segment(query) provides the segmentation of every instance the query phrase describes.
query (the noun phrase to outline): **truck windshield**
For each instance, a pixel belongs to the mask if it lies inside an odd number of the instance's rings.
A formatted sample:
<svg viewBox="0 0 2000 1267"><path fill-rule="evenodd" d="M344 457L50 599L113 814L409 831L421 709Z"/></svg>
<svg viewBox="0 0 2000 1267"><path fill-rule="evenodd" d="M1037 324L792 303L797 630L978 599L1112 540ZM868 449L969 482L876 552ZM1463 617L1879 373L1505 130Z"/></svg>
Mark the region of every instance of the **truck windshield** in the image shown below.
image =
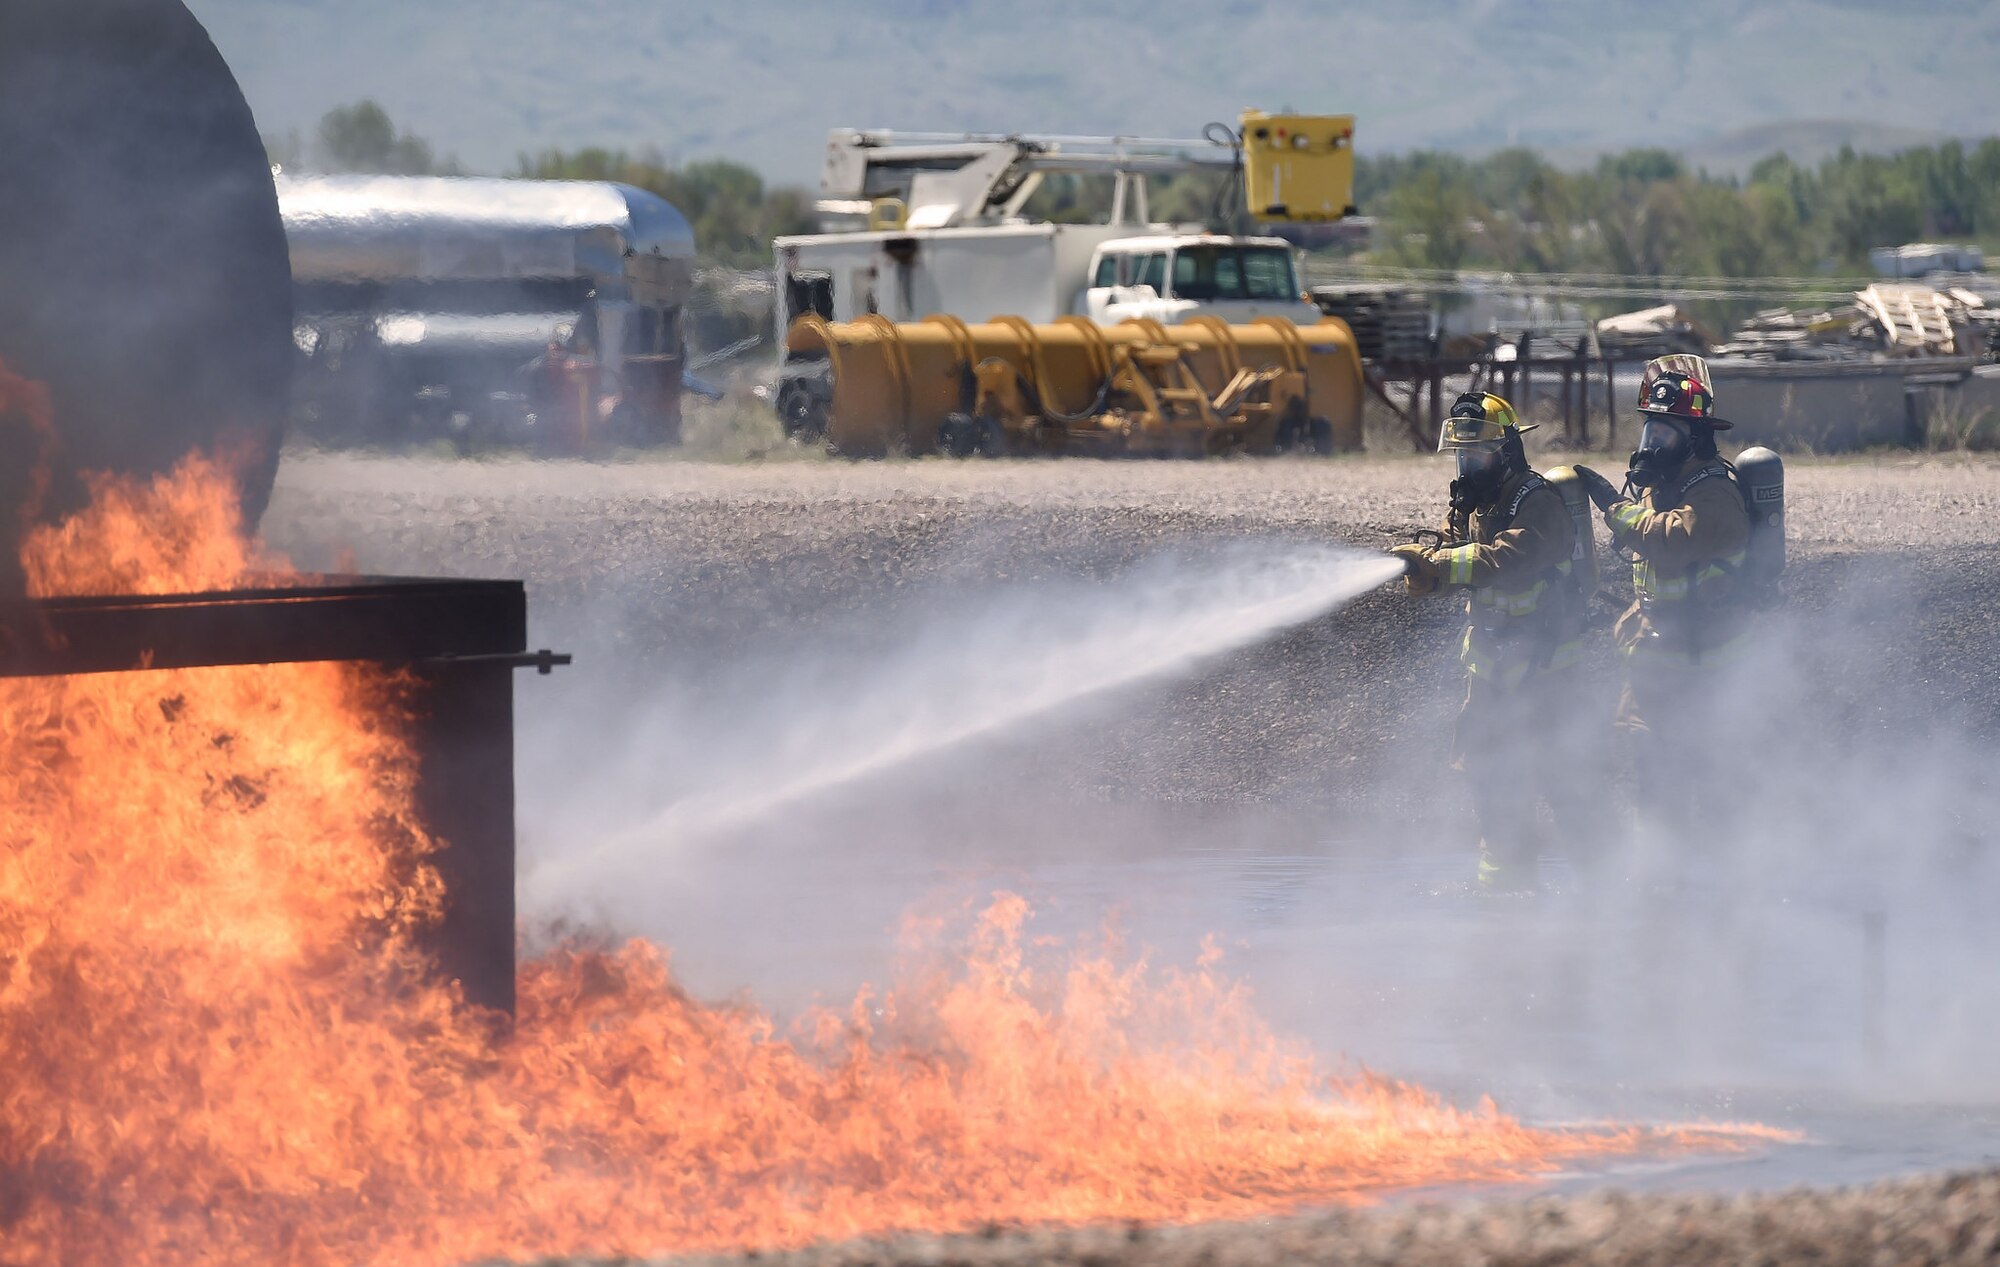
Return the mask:
<svg viewBox="0 0 2000 1267"><path fill-rule="evenodd" d="M1165 293L1165 266L1166 254L1159 252L1154 252L1140 257L1136 260L1132 275L1131 285L1143 285L1152 287L1157 296Z"/></svg>
<svg viewBox="0 0 2000 1267"><path fill-rule="evenodd" d="M1244 299L1273 301L1296 300L1299 293L1294 276L1290 249L1283 247L1187 246L1176 251L1173 284L1175 297L1196 300Z"/></svg>

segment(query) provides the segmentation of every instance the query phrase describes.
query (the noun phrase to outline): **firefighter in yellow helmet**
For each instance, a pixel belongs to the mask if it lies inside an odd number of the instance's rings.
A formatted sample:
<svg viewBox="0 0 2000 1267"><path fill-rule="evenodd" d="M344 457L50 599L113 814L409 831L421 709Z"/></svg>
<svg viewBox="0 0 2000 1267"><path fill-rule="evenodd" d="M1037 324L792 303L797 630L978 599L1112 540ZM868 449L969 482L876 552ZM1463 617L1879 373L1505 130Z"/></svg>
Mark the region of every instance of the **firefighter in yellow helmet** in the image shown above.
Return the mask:
<svg viewBox="0 0 2000 1267"><path fill-rule="evenodd" d="M1489 392L1460 395L1444 423L1438 450L1456 456L1458 476L1451 485L1450 508L1435 544L1407 544L1393 550L1405 561L1406 588L1413 596L1446 592L1463 597L1469 619L1460 650L1468 684L1454 742L1454 765L1466 775L1480 833L1479 882L1489 890L1530 890L1536 887L1537 805L1546 797L1558 827L1575 840L1583 834L1581 806L1568 764L1540 740L1575 731L1562 685L1579 654L1586 614L1575 574L1576 521L1558 490L1528 465L1521 438L1528 431L1507 401Z"/></svg>
<svg viewBox="0 0 2000 1267"><path fill-rule="evenodd" d="M1746 641L1755 608L1747 579L1738 577L1746 561L1752 526L1733 467L1718 453L1716 434L1733 426L1715 415L1715 398L1705 361L1696 355L1660 357L1647 364L1640 387L1641 430L1622 492L1587 467L1577 471L1609 527L1614 547L1632 556L1635 601L1616 624L1614 636L1627 670L1616 722L1638 741L1634 756L1642 764L1633 791L1656 824L1686 835L1700 831L1688 789L1706 787L1721 757L1716 674L1736 657Z"/></svg>

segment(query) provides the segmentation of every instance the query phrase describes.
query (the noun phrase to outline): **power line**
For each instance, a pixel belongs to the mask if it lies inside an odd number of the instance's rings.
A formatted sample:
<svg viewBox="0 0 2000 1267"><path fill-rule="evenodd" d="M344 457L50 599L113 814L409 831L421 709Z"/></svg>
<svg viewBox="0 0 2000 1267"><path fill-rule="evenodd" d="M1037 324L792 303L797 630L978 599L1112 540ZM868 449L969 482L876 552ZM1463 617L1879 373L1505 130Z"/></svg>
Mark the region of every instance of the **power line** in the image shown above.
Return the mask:
<svg viewBox="0 0 2000 1267"><path fill-rule="evenodd" d="M1805 288L1845 285L1848 280L1830 277L1661 275L1603 272L1511 272L1503 270L1429 269L1362 262L1316 259L1309 261L1309 268L1316 271L1388 274L1417 278L1449 280L1471 277L1494 277L1544 279L1566 282L1600 283L1611 282L1683 282L1700 285L1746 284Z"/></svg>
<svg viewBox="0 0 2000 1267"><path fill-rule="evenodd" d="M1645 275L1606 273L1514 273L1495 271L1424 269L1314 260L1307 263L1307 278L1314 282L1371 282L1397 285L1428 293L1480 293L1539 298L1669 298L1735 301L1766 299L1800 303L1845 302L1857 287L1852 280L1817 277L1715 277L1688 275Z"/></svg>

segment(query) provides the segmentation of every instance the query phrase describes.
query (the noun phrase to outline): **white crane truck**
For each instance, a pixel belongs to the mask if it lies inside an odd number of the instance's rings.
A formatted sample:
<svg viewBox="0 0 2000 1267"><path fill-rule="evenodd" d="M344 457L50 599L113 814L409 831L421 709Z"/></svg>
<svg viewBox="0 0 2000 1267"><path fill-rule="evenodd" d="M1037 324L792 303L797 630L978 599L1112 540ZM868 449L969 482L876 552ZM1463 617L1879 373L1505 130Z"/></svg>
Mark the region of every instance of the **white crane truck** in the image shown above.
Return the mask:
<svg viewBox="0 0 2000 1267"><path fill-rule="evenodd" d="M1240 176L1243 205L1254 217L1272 221L1331 221L1352 213L1352 117L1279 115L1246 112L1240 133L1215 124L1202 139L909 133L836 129L829 135L817 207L829 232L776 238L779 336L805 311L845 321L873 313L901 322L940 312L973 322L1009 314L1037 324L1075 313L1108 325L1137 316L1174 324L1200 312L1236 323L1270 315L1310 324L1321 317L1298 283L1292 248L1280 238L1224 235L1150 221L1147 176L1207 170ZM1022 215L1029 199L1050 173L1094 173L1114 178L1112 209L1106 223L1076 224L1028 220Z"/></svg>
<svg viewBox="0 0 2000 1267"><path fill-rule="evenodd" d="M937 312L975 323L1007 315L1038 324L1075 314L1105 325L1140 317L1171 325L1202 314L1239 324L1270 316L1310 325L1322 317L1299 283L1293 247L1278 237L1221 234L1151 221L1147 177L1209 170L1230 179L1244 212L1266 222L1329 222L1353 215L1353 116L1270 115L1246 110L1237 129L1215 123L1199 139L887 132L837 129L829 134L817 206L825 232L775 239L777 342L782 349L793 320L808 312L838 322L876 314L892 321L914 321ZM1114 180L1110 213L1105 223L1057 223L1027 219L1024 209L1046 176L1054 173L1107 175ZM825 365L786 361L773 400L788 432L810 431L814 398L826 394Z"/></svg>

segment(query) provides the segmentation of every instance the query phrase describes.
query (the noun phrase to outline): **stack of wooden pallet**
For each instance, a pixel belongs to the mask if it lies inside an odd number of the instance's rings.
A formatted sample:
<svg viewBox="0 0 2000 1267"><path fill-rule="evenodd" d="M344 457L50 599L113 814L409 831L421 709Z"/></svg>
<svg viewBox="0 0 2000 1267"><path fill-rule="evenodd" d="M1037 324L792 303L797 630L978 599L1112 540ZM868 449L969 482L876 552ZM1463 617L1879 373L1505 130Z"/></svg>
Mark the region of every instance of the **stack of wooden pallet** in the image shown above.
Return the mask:
<svg viewBox="0 0 2000 1267"><path fill-rule="evenodd" d="M1853 293L1853 303L1817 310L1770 309L1757 314L1739 327L1731 341L1717 348L1718 355L1774 360L1841 360L1883 358L1986 356L1989 347L2000 346L2000 293L1978 276L1946 282L1879 282Z"/></svg>
<svg viewBox="0 0 2000 1267"><path fill-rule="evenodd" d="M1732 339L1715 349L1718 356L1737 356L1768 360L1840 360L1864 358L1878 353L1879 345L1871 326L1855 304L1829 308L1798 310L1775 308L1761 311L1740 325Z"/></svg>
<svg viewBox="0 0 2000 1267"><path fill-rule="evenodd" d="M1408 364L1427 360L1433 355L1431 306L1423 296L1398 289L1378 286L1322 285L1313 289L1312 298L1323 313L1346 321L1355 335L1358 351L1364 361L1373 364Z"/></svg>
<svg viewBox="0 0 2000 1267"><path fill-rule="evenodd" d="M1856 308L1875 326L1882 354L1896 357L1911 356L1958 355L1957 327L1964 305L1951 294L1917 282L1880 282L1856 293Z"/></svg>

